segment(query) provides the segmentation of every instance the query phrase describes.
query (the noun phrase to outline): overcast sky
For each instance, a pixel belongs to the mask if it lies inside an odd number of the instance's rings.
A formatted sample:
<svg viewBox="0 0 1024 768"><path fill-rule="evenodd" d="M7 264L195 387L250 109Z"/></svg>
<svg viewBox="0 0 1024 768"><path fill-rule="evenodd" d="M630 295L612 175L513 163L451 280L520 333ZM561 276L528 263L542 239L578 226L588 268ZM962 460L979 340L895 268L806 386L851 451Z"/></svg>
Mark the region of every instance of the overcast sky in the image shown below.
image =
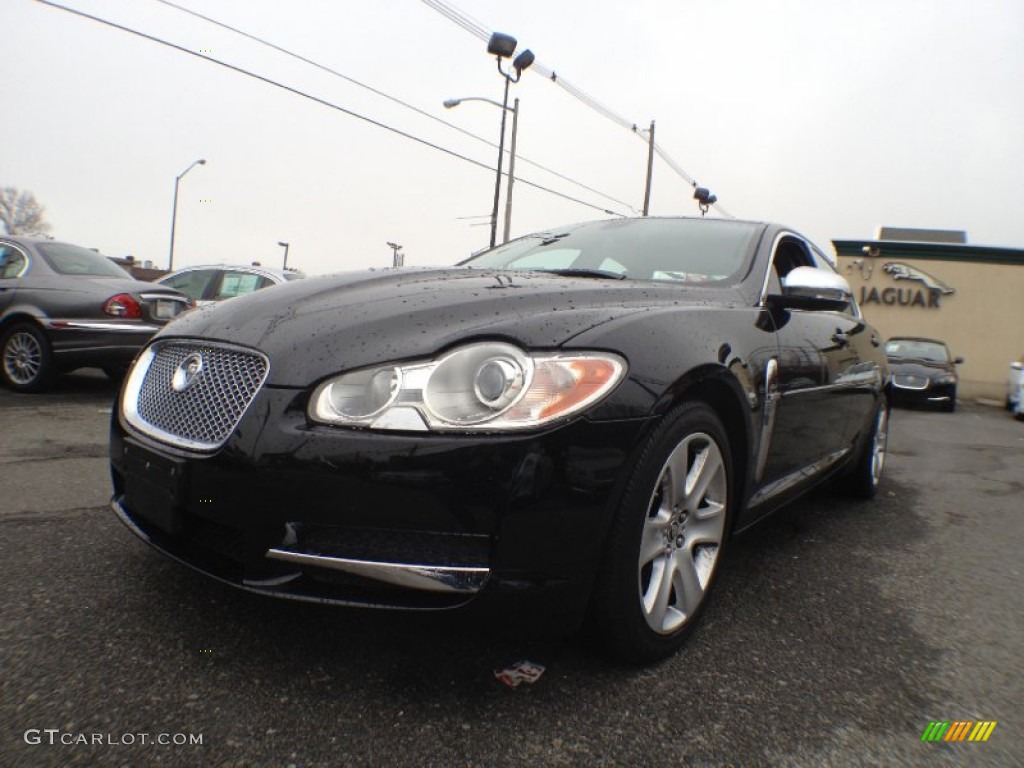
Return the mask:
<svg viewBox="0 0 1024 768"><path fill-rule="evenodd" d="M480 162L490 171L249 76L30 0L0 0L0 29L4 30L4 64L0 71L0 185L30 190L45 205L54 237L167 266L174 178L198 158L206 158L181 181L174 266L212 262L281 264L280 240L292 243L288 263L315 274L391 263L390 240L403 245L407 264L451 264L488 244L497 149L348 82L153 0L69 0L64 4L215 57ZM1024 4L1018 0L778 0L771 2L716 0L445 0L489 30L513 34L539 61L609 109L644 127L656 120L656 141L686 172L716 193L727 212L738 217L783 221L829 249L831 238L872 238L880 225L965 229L973 243L1024 247ZM501 100L503 80L481 41L421 0L174 0L180 4L315 61L496 144L501 110L478 101L445 111L442 100L472 95ZM517 176L589 203L592 208L521 183L514 192L512 236L642 208L647 149L644 141L535 72L527 71L510 93L521 98ZM655 163L652 215L699 215L689 184L660 159ZM523 157L581 183L589 190L525 163Z"/></svg>

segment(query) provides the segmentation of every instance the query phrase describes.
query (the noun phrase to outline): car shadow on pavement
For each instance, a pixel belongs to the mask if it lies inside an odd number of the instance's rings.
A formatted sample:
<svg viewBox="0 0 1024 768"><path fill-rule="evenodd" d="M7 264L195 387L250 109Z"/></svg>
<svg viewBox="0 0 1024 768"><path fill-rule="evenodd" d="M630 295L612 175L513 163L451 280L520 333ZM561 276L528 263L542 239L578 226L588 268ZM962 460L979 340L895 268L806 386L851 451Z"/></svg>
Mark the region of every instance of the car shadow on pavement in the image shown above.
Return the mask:
<svg viewBox="0 0 1024 768"><path fill-rule="evenodd" d="M98 369L80 369L56 377L52 385L44 392L30 394L15 392L0 386L0 407L4 404L21 406L44 405L51 405L55 403L112 402L120 389L120 381L113 381Z"/></svg>
<svg viewBox="0 0 1024 768"><path fill-rule="evenodd" d="M731 748L714 753L716 761L765 748L765 718L772 720L771 744L797 740L806 745L850 723L882 733L916 728L923 702L936 696L917 685L938 662L938 652L916 632L898 601L887 597L881 581L887 562L927 534L913 507L913 489L887 480L874 503L853 502L824 490L815 493L734 540L704 622L679 653L659 665L639 670L614 663L588 635L564 639L533 638L479 623L471 613L424 614L340 608L267 599L218 584L148 550L108 517L102 522L118 545L103 553L97 573L116 573L117 590L96 583L95 602L76 620L71 606L72 644L87 642L87 615L118 615L117 638L109 659L98 662L114 677L127 673L153 701L154 712L177 711L183 718L228 711L233 716L216 728L222 737L245 742L265 736L256 724L272 719L276 733L303 733L304 724L325 715L349 729L374 729L374 723L416 723L409 735L388 732L414 749L415 734L461 735L466 727L493 734L511 722L519 733L549 732L552 718L585 723L587 733L619 733L624 745L656 737L665 726L650 710L653 695L661 712L679 708L687 717L669 727L691 739L683 753L702 760L726 734ZM524 658L547 668L538 682L512 690L495 680L494 670ZM580 755L596 755L583 732L565 735Z"/></svg>
<svg viewBox="0 0 1024 768"><path fill-rule="evenodd" d="M294 751L308 763L337 764L337 744L344 742L349 764L389 764L382 756L430 754L433 764L547 764L553 739L569 763L652 764L651 745L668 742L664 763L757 764L749 759L797 743L808 749L848 727L875 735L920 733L920 712L945 694L932 688L941 651L914 628L906 600L887 586L899 557L928 537L928 524L915 509L916 489L887 478L874 502L854 502L822 489L734 539L702 624L678 653L659 665L639 669L616 664L588 634L566 639L535 638L483 623L472 613L423 614L341 608L268 599L219 584L159 555L134 538L106 508L4 527L20 551L42 551L54 565L52 583L44 581L37 557L10 556L2 615L18 666L33 672L8 680L8 701L19 701L15 720L24 728L71 722L80 730L111 731L194 728L209 735L206 765L261 754L265 764L284 764ZM508 689L493 672L524 658L547 668L537 682Z"/></svg>

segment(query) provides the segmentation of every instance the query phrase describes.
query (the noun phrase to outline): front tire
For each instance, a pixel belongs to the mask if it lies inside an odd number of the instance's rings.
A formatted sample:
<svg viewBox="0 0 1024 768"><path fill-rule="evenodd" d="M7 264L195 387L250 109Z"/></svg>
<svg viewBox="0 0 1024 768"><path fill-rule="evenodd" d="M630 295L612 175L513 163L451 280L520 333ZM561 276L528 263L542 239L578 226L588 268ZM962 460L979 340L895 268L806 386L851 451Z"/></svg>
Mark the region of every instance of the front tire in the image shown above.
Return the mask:
<svg viewBox="0 0 1024 768"><path fill-rule="evenodd" d="M0 340L0 375L5 385L16 391L29 393L42 391L49 387L56 374L50 343L43 331L33 323L21 322L13 325L6 330Z"/></svg>
<svg viewBox="0 0 1024 768"><path fill-rule="evenodd" d="M678 407L667 415L651 437L635 467L612 524L595 593L593 612L598 628L612 651L626 662L645 664L665 658L677 650L699 622L722 559L732 517L732 458L725 429L714 411L704 403L692 402Z"/></svg>
<svg viewBox="0 0 1024 768"><path fill-rule="evenodd" d="M846 479L846 491L852 496L866 500L875 497L888 454L887 448L889 427L890 409L887 399L882 396L873 421L871 434L865 444L854 471Z"/></svg>

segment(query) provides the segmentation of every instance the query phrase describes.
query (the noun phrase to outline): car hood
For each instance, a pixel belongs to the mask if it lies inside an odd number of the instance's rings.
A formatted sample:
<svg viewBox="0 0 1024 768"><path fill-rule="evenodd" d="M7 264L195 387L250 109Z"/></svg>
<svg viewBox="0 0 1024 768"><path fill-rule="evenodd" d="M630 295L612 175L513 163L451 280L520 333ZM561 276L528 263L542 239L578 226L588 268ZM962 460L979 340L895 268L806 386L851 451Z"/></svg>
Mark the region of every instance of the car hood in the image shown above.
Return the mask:
<svg viewBox="0 0 1024 768"><path fill-rule="evenodd" d="M673 305L738 299L738 295L720 289L693 291L678 285L562 276L529 272L506 272L466 268L406 269L354 272L298 281L189 312L167 326L158 337L187 337L240 344L259 349L271 359L268 385L304 387L329 374L382 362L429 356L450 345L474 338L505 338L533 348L556 348L584 331L625 315Z"/></svg>
<svg viewBox="0 0 1024 768"><path fill-rule="evenodd" d="M907 360L889 359L890 371L895 375L909 375L922 376L930 378L947 373L955 372L956 368L952 363L944 363L935 361Z"/></svg>

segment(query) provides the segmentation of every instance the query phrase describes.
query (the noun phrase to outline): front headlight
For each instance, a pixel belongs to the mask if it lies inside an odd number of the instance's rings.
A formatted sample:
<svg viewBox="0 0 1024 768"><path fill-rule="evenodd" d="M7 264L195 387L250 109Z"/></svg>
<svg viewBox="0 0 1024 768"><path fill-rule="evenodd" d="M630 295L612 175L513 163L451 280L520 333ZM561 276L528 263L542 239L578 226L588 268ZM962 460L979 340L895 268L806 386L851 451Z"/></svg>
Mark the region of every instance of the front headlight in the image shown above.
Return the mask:
<svg viewBox="0 0 1024 768"><path fill-rule="evenodd" d="M950 373L946 373L938 376L932 380L933 385L938 385L955 384L957 380L956 374Z"/></svg>
<svg viewBox="0 0 1024 768"><path fill-rule="evenodd" d="M620 382L626 371L626 363L620 356L604 352L528 353L510 343L484 342L462 346L437 359L379 366L346 373L321 383L314 392L307 410L311 419L319 423L386 430L491 431L533 428L575 414L604 397Z"/></svg>

